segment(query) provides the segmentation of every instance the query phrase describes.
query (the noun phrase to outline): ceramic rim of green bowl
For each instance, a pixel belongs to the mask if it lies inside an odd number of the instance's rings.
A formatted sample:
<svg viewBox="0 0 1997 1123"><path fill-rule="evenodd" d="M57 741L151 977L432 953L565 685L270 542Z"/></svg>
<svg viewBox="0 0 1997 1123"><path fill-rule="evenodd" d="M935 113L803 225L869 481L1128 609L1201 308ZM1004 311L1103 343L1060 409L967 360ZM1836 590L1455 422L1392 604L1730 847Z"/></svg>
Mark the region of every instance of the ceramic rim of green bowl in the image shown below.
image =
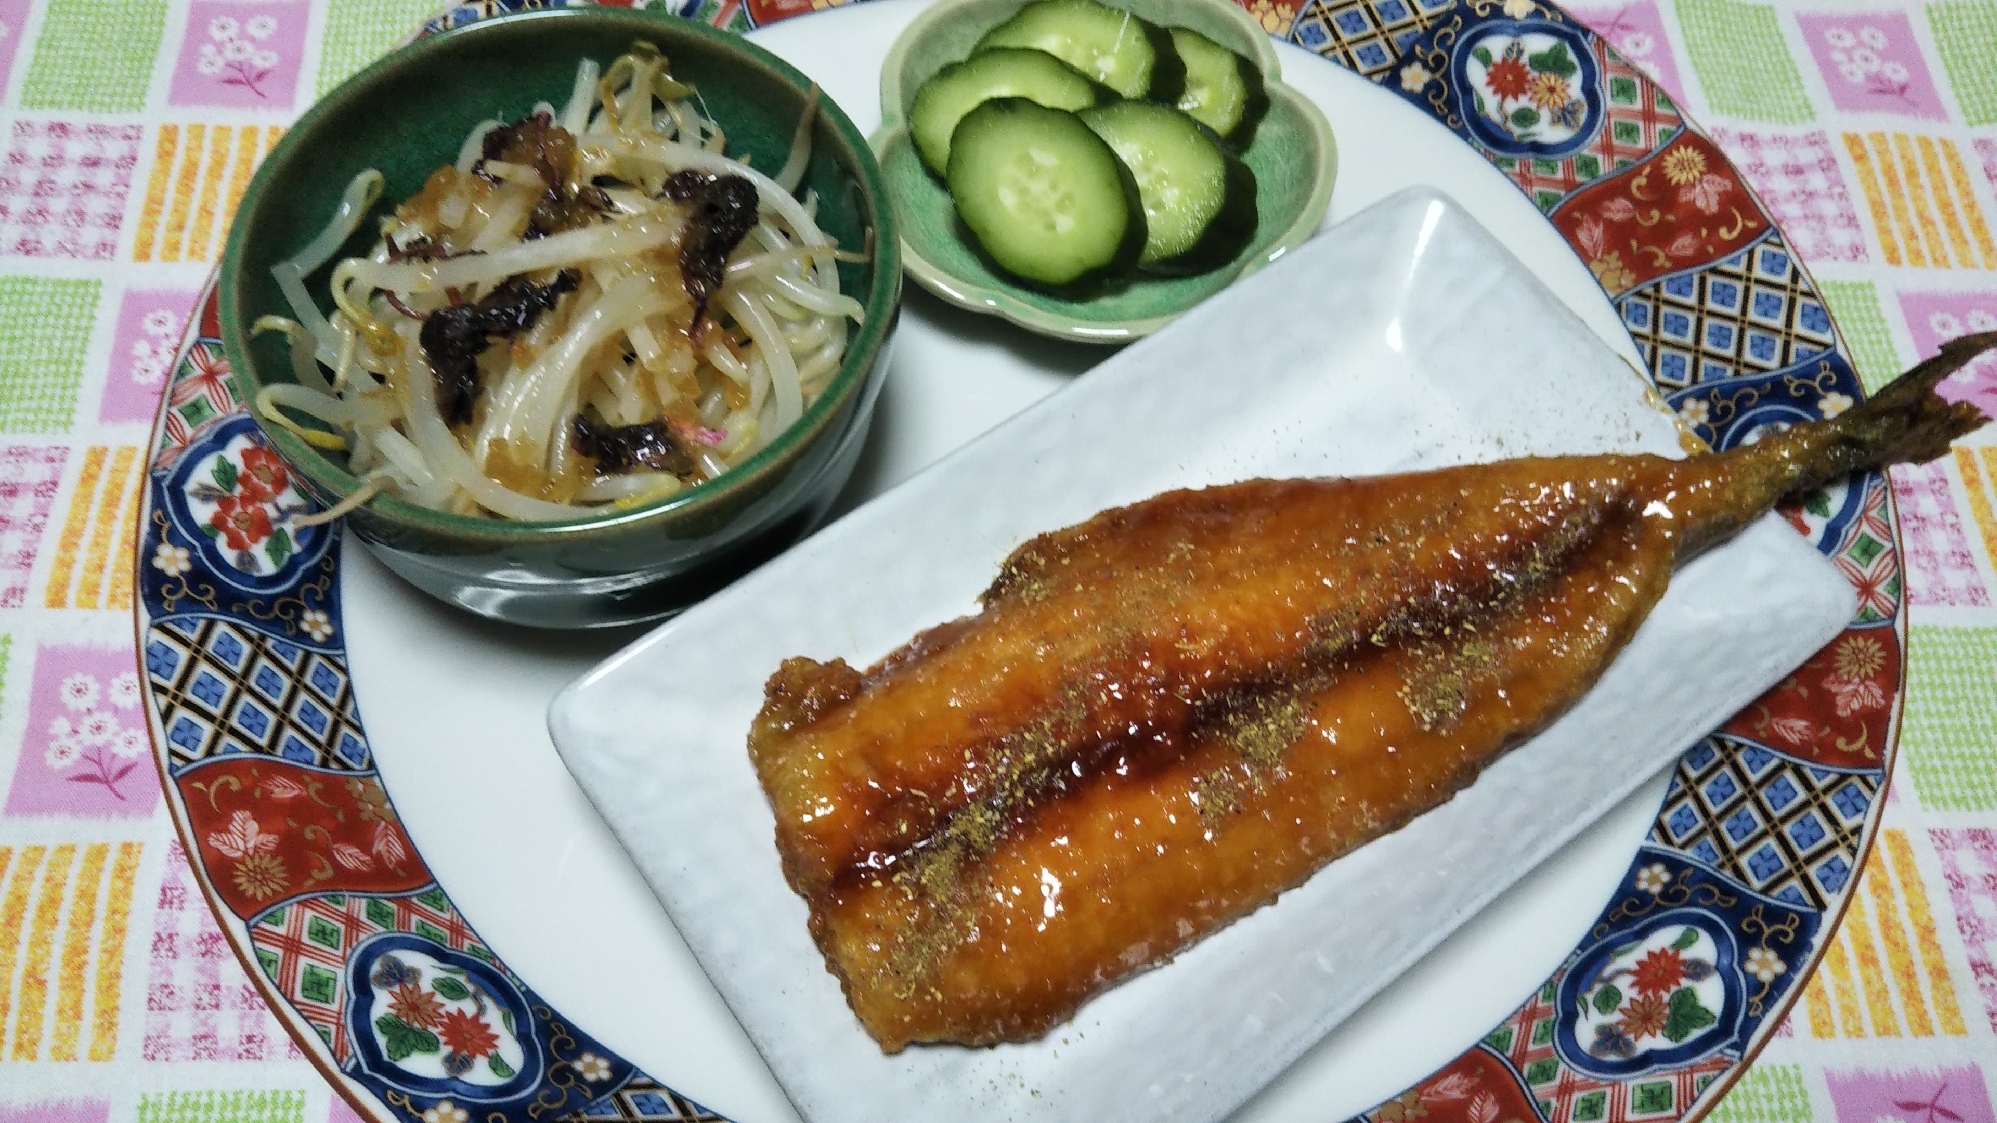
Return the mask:
<svg viewBox="0 0 1997 1123"><path fill-rule="evenodd" d="M960 276L925 256L920 247L904 239L900 248L909 274L926 290L950 304L979 314L992 315L1036 333L1075 342L1115 345L1130 343L1165 326L1213 293L1206 294L1160 315L1120 319L1091 320L1043 309L1021 298L1013 286L995 287ZM1260 252L1217 268L1234 271L1222 288L1233 284L1283 256L1310 238L1325 215L1336 177L1338 145L1328 120L1313 101L1282 81L1280 61L1272 39L1244 8L1224 0L1211 5L1220 18L1237 26L1263 74L1272 106L1280 102L1306 124L1319 145L1315 178L1295 221ZM928 35L968 6L1000 6L988 0L942 0L923 11L895 39L880 71L882 125L868 139L878 163L895 145L914 144L902 102L901 74L908 56ZM1134 0L1109 0L1112 6L1128 7ZM1015 9L1032 0L1014 0Z"/></svg>
<svg viewBox="0 0 1997 1123"><path fill-rule="evenodd" d="M379 495L364 505L375 515L453 537L508 540L549 535L582 535L688 513L724 498L773 467L822 431L866 379L899 312L901 243L885 181L868 143L842 109L822 93L817 108L853 158L840 161L860 183L874 231L871 285L864 301L865 317L849 341L838 372L803 416L748 460L715 478L655 503L607 513L585 513L571 520L534 521L452 514L391 495ZM299 158L301 141L330 107L380 75L419 62L446 42L503 33L510 27L550 19L591 19L630 24L648 34L682 34L766 68L803 94L815 83L780 58L739 36L693 21L628 9L564 8L538 10L481 20L403 45L341 83L301 115L262 162L244 193L220 264L218 301L224 354L247 394L248 413L287 460L324 491L344 498L358 486L358 478L284 427L264 423L252 399L266 382L256 376L237 306L236 283L251 215L269 182L288 161Z"/></svg>

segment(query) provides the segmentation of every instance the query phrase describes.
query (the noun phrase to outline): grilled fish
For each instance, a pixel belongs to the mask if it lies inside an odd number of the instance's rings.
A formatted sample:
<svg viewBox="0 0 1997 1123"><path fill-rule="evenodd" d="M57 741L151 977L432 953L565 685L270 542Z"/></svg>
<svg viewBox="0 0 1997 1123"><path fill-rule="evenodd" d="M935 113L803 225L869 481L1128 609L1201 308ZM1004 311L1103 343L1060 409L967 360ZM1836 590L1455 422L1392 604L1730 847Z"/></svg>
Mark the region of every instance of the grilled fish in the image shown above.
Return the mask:
<svg viewBox="0 0 1997 1123"><path fill-rule="evenodd" d="M1643 454L1537 458L1364 479L1260 480L1160 495L1028 541L1005 561L976 614L932 628L864 672L841 660L788 659L769 680L748 748L777 820L777 843L788 882L809 904L811 932L858 1018L887 1053L921 1041L985 1044L1034 1038L1067 1019L1091 996L1263 905L1332 860L1447 800L1494 760L1551 722L1592 685L1663 594L1675 566L1734 533L1779 501L1858 470L1933 458L1985 420L1972 406L1944 403L1931 388L1997 337L1963 339L1838 419L1794 427L1740 449L1675 461Z"/></svg>

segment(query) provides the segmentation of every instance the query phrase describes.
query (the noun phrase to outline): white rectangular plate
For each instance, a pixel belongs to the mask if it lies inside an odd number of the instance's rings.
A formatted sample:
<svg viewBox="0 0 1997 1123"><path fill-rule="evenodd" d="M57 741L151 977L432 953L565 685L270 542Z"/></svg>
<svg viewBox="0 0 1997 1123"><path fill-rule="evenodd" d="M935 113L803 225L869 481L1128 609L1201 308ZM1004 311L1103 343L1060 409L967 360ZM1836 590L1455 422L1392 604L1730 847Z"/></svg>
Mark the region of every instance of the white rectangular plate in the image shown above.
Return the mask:
<svg viewBox="0 0 1997 1123"><path fill-rule="evenodd" d="M1554 726L1498 763L1450 803L1330 866L1276 903L1087 1005L1074 1022L1037 1042L986 1049L918 1047L885 1057L852 1016L806 929L807 909L782 880L770 812L746 755L746 734L768 675L792 654L869 665L926 627L970 612L1004 556L1028 537L1167 490L1257 477L1365 475L1529 455L1635 450L1682 456L1675 427L1632 372L1487 234L1440 195L1419 189L1389 199L1328 232L653 633L564 691L549 714L554 741L803 1115L819 1123L937 1120L1207 1121L1225 1115L1471 915L1670 760L1834 637L1853 609L1849 585L1793 532L1772 518L1688 566L1598 686Z"/></svg>

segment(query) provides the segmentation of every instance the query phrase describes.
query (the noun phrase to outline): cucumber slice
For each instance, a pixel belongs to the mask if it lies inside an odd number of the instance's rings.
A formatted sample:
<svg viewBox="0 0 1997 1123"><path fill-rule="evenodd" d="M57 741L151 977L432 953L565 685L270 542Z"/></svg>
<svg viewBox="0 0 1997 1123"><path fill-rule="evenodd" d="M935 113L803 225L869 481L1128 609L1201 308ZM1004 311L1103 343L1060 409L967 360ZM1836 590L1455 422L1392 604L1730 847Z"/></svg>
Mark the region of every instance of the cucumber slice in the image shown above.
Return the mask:
<svg viewBox="0 0 1997 1123"><path fill-rule="evenodd" d="M984 252L1004 271L1040 286L1067 287L1129 268L1144 245L1144 221L1132 175L1104 141L1072 113L1042 106L1024 98L999 98L984 102L964 116L953 134L946 180L958 214Z"/></svg>
<svg viewBox="0 0 1997 1123"><path fill-rule="evenodd" d="M1269 105L1263 75L1251 60L1189 29L1174 26L1168 31L1185 68L1184 88L1176 106L1213 130L1238 151L1247 147L1255 126Z"/></svg>
<svg viewBox="0 0 1997 1123"><path fill-rule="evenodd" d="M996 97L1019 96L1051 108L1077 110L1097 104L1100 87L1067 63L1041 51L1021 48L994 48L977 53L967 60L947 66L920 86L910 110L911 134L924 163L940 177L947 172L951 135L962 117L979 104Z"/></svg>
<svg viewBox="0 0 1997 1123"><path fill-rule="evenodd" d="M1172 45L1171 37L1161 28L1130 13L1088 0L1039 0L1020 10L1013 18L989 31L977 44L975 51L1001 46L1036 49L1054 55L1127 98L1148 97L1171 104L1177 100L1183 89L1184 67Z"/></svg>
<svg viewBox="0 0 1997 1123"><path fill-rule="evenodd" d="M1113 149L1136 181L1148 236L1139 261L1140 267L1162 273L1199 273L1231 260L1252 237L1257 225L1254 173L1223 146L1210 130L1177 108L1144 101L1122 101L1081 111L1080 119Z"/></svg>

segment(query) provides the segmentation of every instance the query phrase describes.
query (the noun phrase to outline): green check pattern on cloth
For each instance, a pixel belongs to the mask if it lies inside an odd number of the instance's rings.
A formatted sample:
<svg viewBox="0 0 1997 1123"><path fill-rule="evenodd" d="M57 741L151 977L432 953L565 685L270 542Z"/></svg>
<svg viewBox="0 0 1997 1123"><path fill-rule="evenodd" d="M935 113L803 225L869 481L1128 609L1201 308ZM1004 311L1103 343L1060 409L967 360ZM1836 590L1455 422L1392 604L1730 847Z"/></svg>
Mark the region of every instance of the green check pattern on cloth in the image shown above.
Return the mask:
<svg viewBox="0 0 1997 1123"><path fill-rule="evenodd" d="M441 5L430 0L328 0L326 28L316 85L318 93L323 94L366 65L406 36L410 30L433 14Z"/></svg>
<svg viewBox="0 0 1997 1123"><path fill-rule="evenodd" d="M0 0L0 1123L351 1123L356 1118L285 1036L220 938L152 780L118 795L64 778L50 732L139 672L131 635L129 566L110 531L139 483L165 359L225 237L234 168L248 167L292 118L432 14L433 0ZM1751 178L1834 314L1865 384L1873 389L1951 336L1997 324L1997 0L1583 0L1571 10L1652 75ZM1997 1123L1997 509L1997 429L1985 429L1946 461L1895 474L1910 628L1901 755L1882 830L1839 934L1783 1029L1712 1114L1716 1123ZM1677 1102L1671 1082L1636 1083L1628 1102L1594 1090L1564 1096L1545 1123L1637 1123ZM1293 27L1306 0L1240 0L1272 32ZM226 47L259 70L254 92L208 61ZM1997 408L1997 361L1964 384ZM1641 113L1622 113L1620 143L1641 139ZM300 981L330 996L333 976L315 966ZM708 0L707 11L742 20L740 0Z"/></svg>
<svg viewBox="0 0 1997 1123"><path fill-rule="evenodd" d="M1713 1123L1813 1123L1811 1104L1801 1065L1758 1064L1749 1070L1714 1110L1711 1116Z"/></svg>
<svg viewBox="0 0 1997 1123"><path fill-rule="evenodd" d="M96 279L71 279L0 275L0 433L62 434L72 427L78 395L85 372L85 354L96 315L101 285Z"/></svg>
<svg viewBox="0 0 1997 1123"><path fill-rule="evenodd" d="M1901 365L1893 344L1890 330L1875 287L1868 281L1824 281L1819 283L1821 293L1830 306L1835 320L1843 335L1867 393L1874 392L1900 372Z"/></svg>
<svg viewBox="0 0 1997 1123"><path fill-rule="evenodd" d="M1704 94L1719 115L1782 124L1798 124L1811 121L1815 115L1799 72L1787 47L1776 9L1770 5L1729 0L1680 0L1676 8L1688 52L1704 86Z"/></svg>
<svg viewBox="0 0 1997 1123"><path fill-rule="evenodd" d="M52 0L45 11L19 101L22 109L128 114L143 110L159 51L168 8L148 0Z"/></svg>
<svg viewBox="0 0 1997 1123"><path fill-rule="evenodd" d="M1928 6L1927 13L1937 48L1960 105L1965 123L1976 127L1997 124L1997 45L1997 6L1985 0L1953 0Z"/></svg>
<svg viewBox="0 0 1997 1123"><path fill-rule="evenodd" d="M1992 744L1997 744L1997 629L1930 626L1919 626L1910 649L1907 708L1902 743L1908 755L1908 770L1923 804L1934 809L1963 812L1997 811L1997 766L1993 766Z"/></svg>
<svg viewBox="0 0 1997 1123"><path fill-rule="evenodd" d="M136 1123L304 1123L308 1097L303 1090L238 1089L222 1091L177 1091L140 1096Z"/></svg>

